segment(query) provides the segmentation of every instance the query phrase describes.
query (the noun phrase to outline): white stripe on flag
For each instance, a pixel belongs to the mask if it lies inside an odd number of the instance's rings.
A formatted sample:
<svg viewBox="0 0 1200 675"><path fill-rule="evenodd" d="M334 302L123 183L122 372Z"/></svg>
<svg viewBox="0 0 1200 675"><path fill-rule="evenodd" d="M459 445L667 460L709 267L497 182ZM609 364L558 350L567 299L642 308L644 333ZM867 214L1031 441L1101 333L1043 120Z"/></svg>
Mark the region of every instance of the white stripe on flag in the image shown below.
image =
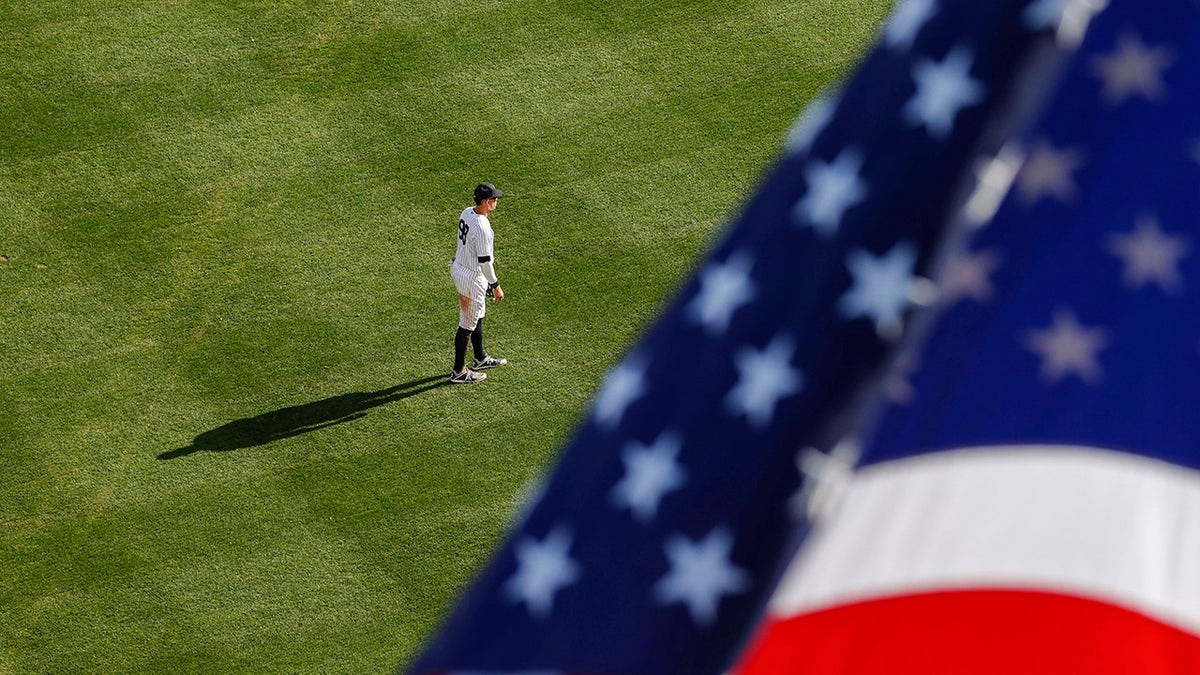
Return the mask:
<svg viewBox="0 0 1200 675"><path fill-rule="evenodd" d="M770 614L785 617L861 600L941 590L990 589L1039 590L1090 598L1124 606L1195 633L1200 633L1200 527L1200 473L1179 466L1122 453L1080 447L1024 446L979 448L926 455L869 467L854 475L843 502L789 569L771 603Z"/></svg>

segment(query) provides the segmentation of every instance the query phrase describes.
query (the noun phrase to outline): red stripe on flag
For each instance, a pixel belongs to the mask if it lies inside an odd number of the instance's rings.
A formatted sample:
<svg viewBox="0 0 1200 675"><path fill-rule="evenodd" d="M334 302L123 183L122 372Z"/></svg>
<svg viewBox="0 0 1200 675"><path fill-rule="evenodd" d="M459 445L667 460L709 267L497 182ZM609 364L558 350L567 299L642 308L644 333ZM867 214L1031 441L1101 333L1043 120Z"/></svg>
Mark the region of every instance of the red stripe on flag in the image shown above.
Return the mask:
<svg viewBox="0 0 1200 675"><path fill-rule="evenodd" d="M1200 673L1200 637L1128 610L1083 598L1026 591L962 591L903 596L857 603L787 618L772 618L764 626L734 672L740 675L797 674L963 675L1062 675L1072 673L1095 675L1151 675Z"/></svg>

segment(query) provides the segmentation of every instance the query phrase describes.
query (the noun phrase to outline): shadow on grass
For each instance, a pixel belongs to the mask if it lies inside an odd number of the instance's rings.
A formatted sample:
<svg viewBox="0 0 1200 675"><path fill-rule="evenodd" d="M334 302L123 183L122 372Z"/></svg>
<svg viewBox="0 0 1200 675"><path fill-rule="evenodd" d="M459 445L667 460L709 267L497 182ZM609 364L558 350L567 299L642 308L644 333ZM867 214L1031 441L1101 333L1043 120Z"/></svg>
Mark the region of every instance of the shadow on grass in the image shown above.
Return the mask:
<svg viewBox="0 0 1200 675"><path fill-rule="evenodd" d="M345 394L302 405L289 407L249 418L240 419L202 433L194 438L191 445L162 453L157 458L161 460L169 460L202 451L223 452L258 446L365 417L368 410L450 384L446 376L435 376L402 384L378 391Z"/></svg>

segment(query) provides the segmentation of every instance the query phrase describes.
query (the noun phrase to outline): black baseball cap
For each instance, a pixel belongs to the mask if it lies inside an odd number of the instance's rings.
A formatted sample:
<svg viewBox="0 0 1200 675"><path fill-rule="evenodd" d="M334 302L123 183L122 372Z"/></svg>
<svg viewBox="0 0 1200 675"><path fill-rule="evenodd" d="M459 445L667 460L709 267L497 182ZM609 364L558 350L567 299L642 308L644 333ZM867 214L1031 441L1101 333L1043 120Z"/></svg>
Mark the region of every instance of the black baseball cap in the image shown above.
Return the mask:
<svg viewBox="0 0 1200 675"><path fill-rule="evenodd" d="M490 183L483 183L476 186L474 192L474 197L477 204L485 200L493 198L498 198L502 196L503 192Z"/></svg>

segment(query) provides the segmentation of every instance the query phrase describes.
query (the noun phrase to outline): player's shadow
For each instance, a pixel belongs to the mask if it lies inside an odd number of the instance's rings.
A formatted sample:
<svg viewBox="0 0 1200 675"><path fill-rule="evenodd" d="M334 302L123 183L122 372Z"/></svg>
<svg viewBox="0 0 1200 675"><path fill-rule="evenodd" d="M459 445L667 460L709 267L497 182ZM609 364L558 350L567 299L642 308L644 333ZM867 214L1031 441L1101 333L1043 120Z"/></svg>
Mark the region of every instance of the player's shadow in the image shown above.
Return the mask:
<svg viewBox="0 0 1200 675"><path fill-rule="evenodd" d="M368 410L451 384L444 375L409 382L378 391L345 394L302 405L289 407L249 418L240 419L202 433L195 437L190 445L158 454L158 460L169 460L202 451L223 452L258 446L358 419L366 415Z"/></svg>

